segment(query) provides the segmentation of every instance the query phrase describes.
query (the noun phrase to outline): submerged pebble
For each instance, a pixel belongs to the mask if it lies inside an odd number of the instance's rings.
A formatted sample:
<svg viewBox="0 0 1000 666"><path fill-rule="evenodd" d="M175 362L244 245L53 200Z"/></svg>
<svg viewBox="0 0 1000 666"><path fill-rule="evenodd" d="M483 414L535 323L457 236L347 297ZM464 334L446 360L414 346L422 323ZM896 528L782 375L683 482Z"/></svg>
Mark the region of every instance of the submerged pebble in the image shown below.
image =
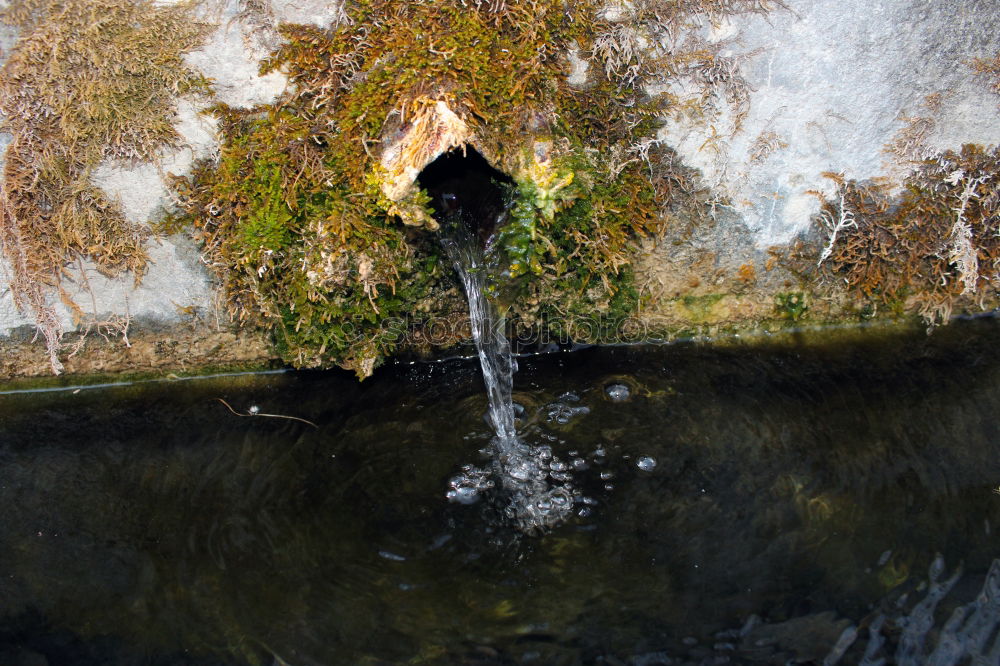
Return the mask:
<svg viewBox="0 0 1000 666"><path fill-rule="evenodd" d="M405 557L397 554L390 551L384 550L379 550L378 555L384 559L392 561L401 562L406 561Z"/></svg>

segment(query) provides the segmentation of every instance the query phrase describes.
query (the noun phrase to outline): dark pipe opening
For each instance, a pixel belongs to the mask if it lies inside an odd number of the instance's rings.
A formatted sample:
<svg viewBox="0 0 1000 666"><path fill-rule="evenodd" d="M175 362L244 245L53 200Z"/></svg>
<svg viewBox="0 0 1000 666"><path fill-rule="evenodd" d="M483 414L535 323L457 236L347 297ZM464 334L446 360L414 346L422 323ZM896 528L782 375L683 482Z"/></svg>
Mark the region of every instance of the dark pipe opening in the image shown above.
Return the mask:
<svg viewBox="0 0 1000 666"><path fill-rule="evenodd" d="M486 159L470 145L444 153L432 162L418 175L417 182L430 195L434 218L443 226L458 218L485 245L501 222L507 206L506 186L514 183L511 177L492 167Z"/></svg>

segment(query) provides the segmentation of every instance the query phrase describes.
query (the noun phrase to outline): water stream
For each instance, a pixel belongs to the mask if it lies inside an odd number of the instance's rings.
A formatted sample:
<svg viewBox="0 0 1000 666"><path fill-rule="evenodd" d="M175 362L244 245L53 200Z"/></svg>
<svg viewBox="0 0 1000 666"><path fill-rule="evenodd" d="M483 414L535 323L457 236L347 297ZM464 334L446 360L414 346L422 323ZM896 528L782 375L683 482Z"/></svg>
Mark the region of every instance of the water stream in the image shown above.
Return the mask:
<svg viewBox="0 0 1000 666"><path fill-rule="evenodd" d="M461 220L448 224L442 235L442 243L460 278L467 296L471 327L488 399L488 417L495 434L484 453L491 458L489 467L468 464L449 481L448 500L465 504L475 503L495 488L494 476L499 479L502 495L494 501L506 502L502 512L524 531L530 533L558 524L572 512L576 501L584 502L572 484L568 465L553 454L550 445L535 446L523 440L517 433L512 388L516 363L505 331L504 319L486 295L488 268L484 253L475 237Z"/></svg>

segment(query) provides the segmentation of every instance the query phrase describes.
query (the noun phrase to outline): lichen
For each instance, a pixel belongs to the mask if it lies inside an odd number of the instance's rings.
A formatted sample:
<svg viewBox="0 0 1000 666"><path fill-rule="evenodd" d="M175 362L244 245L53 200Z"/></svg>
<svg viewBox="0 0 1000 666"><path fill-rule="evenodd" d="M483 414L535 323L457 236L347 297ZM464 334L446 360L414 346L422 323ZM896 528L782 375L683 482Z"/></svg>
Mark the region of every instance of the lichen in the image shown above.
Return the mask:
<svg viewBox="0 0 1000 666"><path fill-rule="evenodd" d="M69 298L59 286L66 263L86 256L103 272L111 275L130 270L139 280L146 264L145 231L127 221L119 205L90 183L91 172L104 160L153 160L162 148L175 145L179 138L171 123L177 96L208 91L208 81L185 66L181 55L201 43L206 27L194 21L187 3L164 7L148 0L17 0L0 13L0 21L18 27L21 35L0 73L0 128L14 137L6 152L0 195L0 241L13 273L11 291L19 308L31 312L47 340L51 366L56 373L62 368L58 356L61 331L50 302L53 289L65 300Z"/></svg>

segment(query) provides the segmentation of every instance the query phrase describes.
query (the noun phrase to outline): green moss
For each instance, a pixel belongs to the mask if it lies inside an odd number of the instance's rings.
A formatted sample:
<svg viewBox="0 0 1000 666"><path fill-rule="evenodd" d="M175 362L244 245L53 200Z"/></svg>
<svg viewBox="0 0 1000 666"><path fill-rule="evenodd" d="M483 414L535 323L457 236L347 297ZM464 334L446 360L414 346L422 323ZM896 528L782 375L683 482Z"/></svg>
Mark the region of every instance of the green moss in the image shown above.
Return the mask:
<svg viewBox="0 0 1000 666"><path fill-rule="evenodd" d="M796 322L800 320L808 309L806 295L802 292L790 292L786 293L780 293L775 296L775 309L778 315L784 320Z"/></svg>
<svg viewBox="0 0 1000 666"><path fill-rule="evenodd" d="M281 70L294 84L276 104L247 111L217 107L223 139L220 161L201 164L192 177L175 183L186 207L175 223L192 224L224 280L233 312L242 321L273 328L283 357L296 365L342 364L365 376L399 342L399 317L418 327L456 284L431 232L405 230L398 221L417 222L427 215L427 195L412 187L403 200L389 200L384 185L394 177L381 162L380 150L405 136L435 104L444 103L475 140L475 147L514 179L509 220L499 232L493 259L495 291L525 328L546 327L577 339L596 339L636 311L639 299L630 265L639 239L662 232L672 205L701 205L671 153L650 138L672 97L645 95L645 77L623 78L610 68L599 68L586 90L569 87L566 54L574 44L587 51L611 28L596 16L602 2L546 0L470 3L459 0L419 3L384 0L356 0L345 6L351 20L329 31L307 26L281 26L286 43L264 62L262 72ZM699 11L695 2L672 19ZM689 56L678 52L670 56L684 63ZM601 325L574 323L597 317Z"/></svg>
<svg viewBox="0 0 1000 666"><path fill-rule="evenodd" d="M255 163L252 177L246 181L245 191L248 199L248 214L240 220L236 233L240 249L246 255L253 258L260 252L269 252L280 251L288 245L292 236L290 226L293 216L284 198L281 165L260 161Z"/></svg>

